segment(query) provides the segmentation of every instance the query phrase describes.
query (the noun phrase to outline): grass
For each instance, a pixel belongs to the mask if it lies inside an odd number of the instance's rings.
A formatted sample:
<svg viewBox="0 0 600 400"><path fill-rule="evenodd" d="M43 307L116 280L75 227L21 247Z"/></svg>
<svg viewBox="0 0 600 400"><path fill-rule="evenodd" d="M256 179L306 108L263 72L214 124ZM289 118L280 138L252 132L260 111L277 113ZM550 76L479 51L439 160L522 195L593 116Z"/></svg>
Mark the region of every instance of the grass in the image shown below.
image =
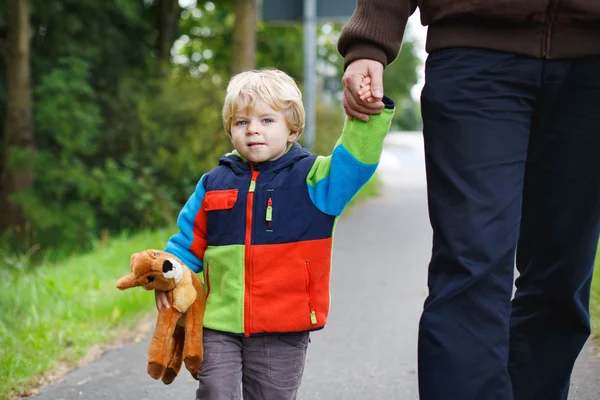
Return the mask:
<svg viewBox="0 0 600 400"><path fill-rule="evenodd" d="M146 232L130 238L124 237L112 239L89 254L75 256L61 263L42 265L27 270L2 268L0 279L0 310L0 377L0 399L15 398L17 388L21 393L36 385L35 379L48 373L60 362L71 363L83 357L92 345L107 343L114 340L119 328L133 328L154 306L153 293L142 290L118 291L115 287L116 280L129 272L129 256L133 252L148 248L162 248L166 239L174 231L165 229L153 232Z"/></svg>
<svg viewBox="0 0 600 400"><path fill-rule="evenodd" d="M40 378L52 371L60 363L73 364L84 356L92 346L112 342L123 328L132 329L150 312L154 311L154 297L152 293L139 289L120 292L115 287L116 281L129 272L129 258L131 253L149 248L162 249L168 237L174 232L175 227L139 234L131 237L121 236L100 245L91 253L74 256L58 263L47 263L34 267L28 266L26 257L0 257L3 263L0 269L0 374L0 399L12 399L36 386ZM378 193L379 181L375 175L354 198L349 207Z"/></svg>

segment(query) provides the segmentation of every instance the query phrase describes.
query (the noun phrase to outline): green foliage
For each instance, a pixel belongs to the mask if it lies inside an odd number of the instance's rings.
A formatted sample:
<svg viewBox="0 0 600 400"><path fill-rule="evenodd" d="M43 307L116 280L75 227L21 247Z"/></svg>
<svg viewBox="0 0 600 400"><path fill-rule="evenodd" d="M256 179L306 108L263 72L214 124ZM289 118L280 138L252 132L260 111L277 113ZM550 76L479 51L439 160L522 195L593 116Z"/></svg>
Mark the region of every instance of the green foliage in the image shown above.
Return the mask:
<svg viewBox="0 0 600 400"><path fill-rule="evenodd" d="M401 51L396 60L385 69L384 74L385 88L386 92L391 98L400 100L410 95L410 92L417 80L417 71L420 61L416 55L413 42L404 42Z"/></svg>
<svg viewBox="0 0 600 400"><path fill-rule="evenodd" d="M174 71L171 76L141 88L135 82L125 79L108 113L118 121L127 122L106 128L106 137L119 137L119 150L111 152L114 142L99 138L99 114L94 104L85 102L89 89L73 70L60 71L56 74L50 73L39 89L40 109L36 114L38 125L58 134L50 135L60 151L40 149L36 158L36 189L28 192L21 192L16 199L21 203L36 232L35 241L45 247L70 246L85 249L90 247L94 237L103 229L115 232L125 229L136 229L163 225L173 221L178 210L193 191L200 175L215 165L220 155L229 150L229 140L223 132L219 109L213 106L221 102L221 87L206 79L194 79ZM63 71L71 76L70 81L59 78ZM112 156L98 157L98 148L104 149L99 153ZM51 98L56 101L44 101Z"/></svg>
<svg viewBox="0 0 600 400"><path fill-rule="evenodd" d="M232 45L233 47L232 28L235 21L232 1L215 2L207 1L198 1L197 6L183 11L181 16L180 29L182 36L174 45L179 54L175 57L175 62L188 68L193 77L205 74L217 75L225 81L229 77Z"/></svg>
<svg viewBox="0 0 600 400"><path fill-rule="evenodd" d="M303 53L301 50L303 45L302 41L303 35L302 28L299 24L295 24L287 26L271 26L264 23L259 23L257 33L257 68L262 68L269 67L278 68L283 70L298 81L301 82L303 78Z"/></svg>
<svg viewBox="0 0 600 400"><path fill-rule="evenodd" d="M97 101L95 92L89 82L90 78L89 64L82 59L71 57L59 59L54 68L41 78L35 89L35 115L36 135L41 139L52 140L54 145L60 147L65 157L72 157L96 154L97 149L96 140L99 135L99 128L102 121L101 111Z"/></svg>
<svg viewBox="0 0 600 400"><path fill-rule="evenodd" d="M422 127L419 104L411 98L411 89L417 81L417 70L421 61L416 55L415 44L412 42L404 42L401 51L396 60L385 69L384 76L385 91L388 96L397 102L397 111L392 122L393 129L402 130L420 130Z"/></svg>
<svg viewBox="0 0 600 400"><path fill-rule="evenodd" d="M420 131L422 128L422 120L420 110L420 104L416 102L408 96L397 103L397 111L392 122L392 130L411 131Z"/></svg>
<svg viewBox="0 0 600 400"><path fill-rule="evenodd" d="M341 134L344 122L345 116L343 109L336 104L335 106L318 103L316 111L317 116L316 131L316 139L314 145L314 153L320 155L330 155ZM305 137L301 136L301 143L304 138Z"/></svg>
<svg viewBox="0 0 600 400"><path fill-rule="evenodd" d="M71 57L83 59L91 68L93 86L105 89L117 87L121 78L137 70L151 68L148 63L154 46L155 34L154 23L156 10L151 6L151 2L139 0L106 0L99 2L95 0L34 0L31 21L33 28L32 49L33 81L38 82L40 78L56 66L56 61L64 57Z"/></svg>
<svg viewBox="0 0 600 400"><path fill-rule="evenodd" d="M198 1L196 7L183 11L180 30L184 37L174 47L179 50L179 56L176 61L188 68L193 75L208 73L218 75L224 80L229 79L232 44L232 30L235 23L232 1ZM303 29L301 23L291 23L283 25L274 25L258 20L256 41L257 55L256 60L257 68L273 67L281 69L300 82L303 80ZM337 69L337 78L341 78L342 59L337 52L336 46L337 36L341 30L342 24L323 23L320 27L320 44L317 52L320 63L330 65Z"/></svg>

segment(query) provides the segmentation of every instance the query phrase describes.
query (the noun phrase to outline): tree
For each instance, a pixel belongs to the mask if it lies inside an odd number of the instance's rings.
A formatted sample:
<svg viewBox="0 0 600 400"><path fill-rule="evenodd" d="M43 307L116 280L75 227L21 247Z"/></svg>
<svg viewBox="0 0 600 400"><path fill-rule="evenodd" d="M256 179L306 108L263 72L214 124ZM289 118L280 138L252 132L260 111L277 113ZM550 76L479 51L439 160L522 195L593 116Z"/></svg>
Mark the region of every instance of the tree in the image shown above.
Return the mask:
<svg viewBox="0 0 600 400"><path fill-rule="evenodd" d="M32 121L32 112L30 64L30 4L30 0L8 0L8 8L7 37L0 42L4 64L5 76L6 100L3 131L3 150L0 173L0 228L15 227L23 226L25 222L21 207L13 202L11 198L14 194L32 187L34 177L30 162L33 158L35 149Z"/></svg>
<svg viewBox="0 0 600 400"><path fill-rule="evenodd" d="M233 44L231 64L231 74L236 74L245 70L254 69L256 65L256 24L257 0L234 0L235 23L233 27Z"/></svg>
<svg viewBox="0 0 600 400"><path fill-rule="evenodd" d="M16 213L3 205L9 200L12 207L18 209L21 221L26 220L27 236L15 235L16 229L7 229L6 223L0 227L0 250L28 251L34 244L43 250L60 246L70 249L89 247L97 233L105 228L113 229L111 217L123 227L139 226L140 215L118 215L133 193L140 192L137 178L142 167L124 166L131 151L132 137L140 135L136 97L157 95L148 82L154 79L157 68L156 46L157 34L156 25L158 8L151 1L44 0L12 1L0 0L0 28L7 27L5 58L1 68L5 79L0 82L0 107L6 120L0 129L2 143L2 215L14 218ZM15 73L29 75L29 67L13 66L16 56L22 59L23 52L11 52L17 26L24 26L11 10L22 9L24 5L29 6L27 37L31 47L29 51L31 89L23 90L22 80L14 78ZM16 147L15 131L9 117L15 104L15 91L18 99L26 95L33 111L17 113L21 119L29 120L29 129L35 128L35 152L31 134L26 146ZM18 191L6 184L5 177L15 175L9 167L27 168L26 180L22 175L8 181L20 184Z"/></svg>
<svg viewBox="0 0 600 400"><path fill-rule="evenodd" d="M175 39L180 18L181 8L178 0L156 0L155 6L157 7L157 28L158 34L156 42L156 55L163 73L170 66L170 54L171 48Z"/></svg>

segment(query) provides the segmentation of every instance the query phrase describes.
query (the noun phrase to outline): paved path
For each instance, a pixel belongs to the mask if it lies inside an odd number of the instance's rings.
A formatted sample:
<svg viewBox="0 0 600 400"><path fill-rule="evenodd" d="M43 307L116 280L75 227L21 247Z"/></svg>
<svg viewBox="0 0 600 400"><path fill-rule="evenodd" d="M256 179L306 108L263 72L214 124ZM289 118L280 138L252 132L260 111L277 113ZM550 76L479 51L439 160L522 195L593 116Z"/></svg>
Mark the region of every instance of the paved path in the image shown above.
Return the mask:
<svg viewBox="0 0 600 400"><path fill-rule="evenodd" d="M427 217L422 150L420 135L390 135L379 173L385 185L382 197L360 204L340 220L336 231L332 283L332 308L328 326L322 331L313 333L299 400L417 400L416 351L418 320L426 294L426 267L430 250L431 232ZM124 400L193 399L197 383L184 370L169 387L151 379L144 371L148 341L107 352L94 363L73 371L59 384L43 389L35 400L111 399ZM569 400L597 400L600 392L600 364L587 347L578 361Z"/></svg>

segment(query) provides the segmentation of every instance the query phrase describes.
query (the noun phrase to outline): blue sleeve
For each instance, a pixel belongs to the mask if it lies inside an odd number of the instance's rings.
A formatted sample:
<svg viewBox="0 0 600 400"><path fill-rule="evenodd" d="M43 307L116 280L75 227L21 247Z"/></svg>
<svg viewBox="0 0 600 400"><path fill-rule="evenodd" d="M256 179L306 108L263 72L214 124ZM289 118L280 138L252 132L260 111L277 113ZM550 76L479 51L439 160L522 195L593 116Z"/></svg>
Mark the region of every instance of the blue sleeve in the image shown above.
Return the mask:
<svg viewBox="0 0 600 400"><path fill-rule="evenodd" d="M333 151L332 155L326 157L318 156L307 176L307 182L310 198L318 209L327 214L335 216L339 216L350 201L359 190L372 176L377 168L383 148L384 139L389 130L394 113L395 105L391 99L384 97L384 109L380 115L370 115L370 120L366 122L357 119L351 120L347 119L340 138Z"/></svg>
<svg viewBox="0 0 600 400"><path fill-rule="evenodd" d="M206 246L206 218L202 218L202 204L205 193L203 182L205 175L200 178L195 191L185 204L178 217L177 221L177 225L179 232L173 235L166 244L165 251L173 254L183 261L189 268L196 272L201 272L203 269L203 257Z"/></svg>

